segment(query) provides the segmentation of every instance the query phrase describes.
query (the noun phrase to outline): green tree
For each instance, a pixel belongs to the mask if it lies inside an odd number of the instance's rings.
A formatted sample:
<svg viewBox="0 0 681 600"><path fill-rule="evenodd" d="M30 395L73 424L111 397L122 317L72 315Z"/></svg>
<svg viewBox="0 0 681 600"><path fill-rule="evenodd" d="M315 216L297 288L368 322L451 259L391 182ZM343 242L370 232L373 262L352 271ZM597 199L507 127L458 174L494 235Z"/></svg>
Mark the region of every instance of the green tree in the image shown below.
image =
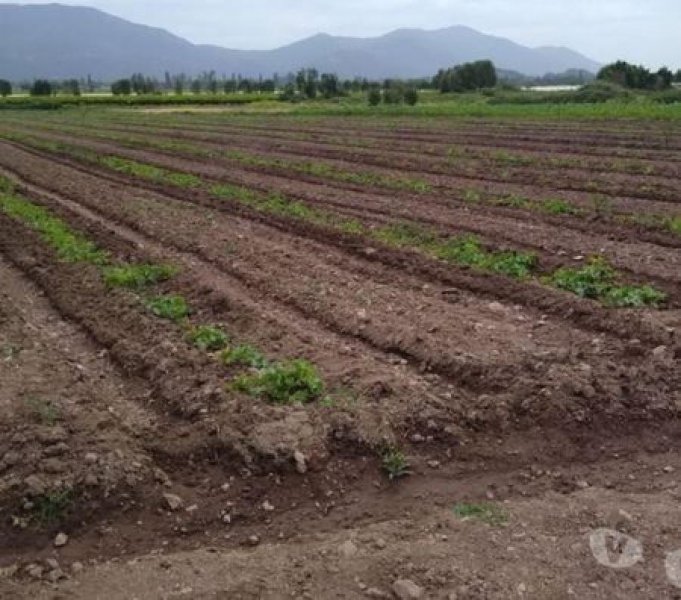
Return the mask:
<svg viewBox="0 0 681 600"><path fill-rule="evenodd" d="M122 95L127 96L132 93L132 85L130 79L120 79L111 84L111 90L112 94L117 96Z"/></svg>
<svg viewBox="0 0 681 600"><path fill-rule="evenodd" d="M319 84L319 75L316 69L310 68L312 69L301 69L296 75L295 80L297 89L309 99L314 99L317 95Z"/></svg>
<svg viewBox="0 0 681 600"><path fill-rule="evenodd" d="M12 93L12 86L10 82L6 80L2 79L0 79L0 97L6 97L11 95Z"/></svg>
<svg viewBox="0 0 681 600"><path fill-rule="evenodd" d="M450 92L463 92L495 87L498 81L496 69L493 62L488 60L483 60L462 64L446 70L442 69L435 75L432 82L432 86L443 93Z"/></svg>
<svg viewBox="0 0 681 600"><path fill-rule="evenodd" d="M30 89L30 96L49 96L53 94L53 87L51 83L47 80L39 79L34 81Z"/></svg>
<svg viewBox="0 0 681 600"><path fill-rule="evenodd" d="M338 77L334 74L323 73L320 78L319 89L324 98L328 99L338 97L340 94L340 87Z"/></svg>
<svg viewBox="0 0 681 600"><path fill-rule="evenodd" d="M368 98L368 102L370 106L376 106L380 103L382 98L380 89L376 88L369 89Z"/></svg>
<svg viewBox="0 0 681 600"><path fill-rule="evenodd" d="M78 79L71 79L65 81L62 83L61 90L63 93L75 96L80 96L81 94L80 85Z"/></svg>
<svg viewBox="0 0 681 600"><path fill-rule="evenodd" d="M625 61L620 60L603 67L599 72L596 79L611 82L627 88L644 90L663 89L670 87L673 79L673 74L668 68L664 67L655 74L643 66L631 64Z"/></svg>
<svg viewBox="0 0 681 600"><path fill-rule="evenodd" d="M419 99L419 95L417 89L413 87L408 87L404 93L404 100L407 105L413 106L417 104Z"/></svg>

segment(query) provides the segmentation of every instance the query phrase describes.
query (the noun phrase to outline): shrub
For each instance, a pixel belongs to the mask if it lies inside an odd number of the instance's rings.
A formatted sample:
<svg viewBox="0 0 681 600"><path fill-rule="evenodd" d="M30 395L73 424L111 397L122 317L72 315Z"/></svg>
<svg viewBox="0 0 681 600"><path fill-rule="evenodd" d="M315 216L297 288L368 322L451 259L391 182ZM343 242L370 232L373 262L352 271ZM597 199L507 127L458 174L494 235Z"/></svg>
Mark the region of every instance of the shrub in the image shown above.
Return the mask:
<svg viewBox="0 0 681 600"><path fill-rule="evenodd" d="M6 80L2 79L0 79L0 97L6 97L11 95L12 93L12 86L10 82Z"/></svg>
<svg viewBox="0 0 681 600"><path fill-rule="evenodd" d="M418 91L414 88L408 88L404 94L404 100L407 105L413 106L418 103L419 97Z"/></svg>
<svg viewBox="0 0 681 600"><path fill-rule="evenodd" d="M310 402L319 397L324 389L324 385L315 367L310 363L304 360L298 359L269 366L254 374L246 374L237 378L234 383L234 388L255 397L262 398L269 402L276 404L301 404Z"/></svg>
<svg viewBox="0 0 681 600"><path fill-rule="evenodd" d="M370 106L376 106L380 104L382 98L380 90L374 88L369 91L368 96L368 102Z"/></svg>
<svg viewBox="0 0 681 600"><path fill-rule="evenodd" d="M158 317L175 321L179 321L187 317L190 313L190 309L184 298L180 296L163 295L153 298L147 302L147 307L154 315Z"/></svg>
<svg viewBox="0 0 681 600"><path fill-rule="evenodd" d="M53 87L51 83L47 80L41 79L37 79L32 85L30 89L30 96L51 96L53 93Z"/></svg>

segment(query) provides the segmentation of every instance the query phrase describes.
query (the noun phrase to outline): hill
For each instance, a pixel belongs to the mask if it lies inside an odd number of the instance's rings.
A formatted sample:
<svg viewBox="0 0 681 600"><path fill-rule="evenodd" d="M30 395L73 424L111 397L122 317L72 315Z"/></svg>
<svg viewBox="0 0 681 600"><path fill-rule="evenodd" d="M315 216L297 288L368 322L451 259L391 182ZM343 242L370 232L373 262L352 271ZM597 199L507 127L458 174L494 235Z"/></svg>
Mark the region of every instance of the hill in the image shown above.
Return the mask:
<svg viewBox="0 0 681 600"><path fill-rule="evenodd" d="M570 49L554 47L529 48L503 38L484 34L464 26L455 26L432 31L416 29L400 29L376 38L341 37L321 34L272 50L245 51L192 43L162 29L135 24L96 9L55 4L43 5L1 4L0 21L4 26L0 40L0 77L16 80L39 77L56 78L82 77L88 74L98 79L109 80L139 72L149 75L162 76L164 72L195 74L212 69L219 74L253 76L289 73L303 67L316 67L319 71L334 72L343 77L362 76L372 78L429 76L440 68L471 60L489 58L501 68L535 76L572 69L597 70L598 63Z"/></svg>

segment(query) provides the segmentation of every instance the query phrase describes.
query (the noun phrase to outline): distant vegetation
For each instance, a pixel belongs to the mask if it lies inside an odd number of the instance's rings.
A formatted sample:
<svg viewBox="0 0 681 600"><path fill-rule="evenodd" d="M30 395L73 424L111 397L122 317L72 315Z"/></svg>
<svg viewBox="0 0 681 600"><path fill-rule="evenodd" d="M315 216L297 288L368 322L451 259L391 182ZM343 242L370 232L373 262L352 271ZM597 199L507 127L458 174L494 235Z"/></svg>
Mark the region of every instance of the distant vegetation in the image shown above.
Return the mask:
<svg viewBox="0 0 681 600"><path fill-rule="evenodd" d="M597 79L613 83L629 89L648 90L664 90L670 88L675 77L671 70L664 66L656 72L652 72L643 66L639 66L628 63L624 61L618 61L602 68L598 74ZM681 81L681 69L676 74L677 81Z"/></svg>
<svg viewBox="0 0 681 600"><path fill-rule="evenodd" d="M433 86L442 93L451 92L460 92L484 89L485 88L494 88L497 84L498 79L495 66L489 59L480 61L465 63L446 70L440 70L433 79Z"/></svg>
<svg viewBox="0 0 681 600"><path fill-rule="evenodd" d="M479 60L441 69L433 77L417 79L391 79L372 81L366 78L340 79L335 73L319 73L315 68L307 68L282 76L247 78L234 74L230 77L218 77L214 71L205 72L197 77L167 74L160 79L137 73L109 84L89 78L52 81L43 79L16 83L0 79L0 108L58 108L71 105L187 105L228 104L239 105L275 100L291 103L328 103L353 106L362 101L367 109L381 105L412 107L417 104L442 102L461 96L463 101L489 105L542 104L601 104L611 101L630 103L641 96L652 103L669 104L681 102L681 90L672 88L674 82L681 83L681 69L674 74L667 66L654 72L621 60L603 67L597 76L581 69L532 78L510 71L498 70L491 60ZM528 90L524 87L548 85L579 85L578 89L547 92ZM435 92L440 92L441 100L436 100Z"/></svg>

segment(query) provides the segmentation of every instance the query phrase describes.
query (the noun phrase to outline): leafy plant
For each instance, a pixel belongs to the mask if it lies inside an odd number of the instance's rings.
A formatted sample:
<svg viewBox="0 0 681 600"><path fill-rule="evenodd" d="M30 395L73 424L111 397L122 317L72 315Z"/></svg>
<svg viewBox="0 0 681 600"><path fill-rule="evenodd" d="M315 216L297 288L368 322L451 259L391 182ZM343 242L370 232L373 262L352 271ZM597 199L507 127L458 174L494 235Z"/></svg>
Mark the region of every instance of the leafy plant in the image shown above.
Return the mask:
<svg viewBox="0 0 681 600"><path fill-rule="evenodd" d="M538 204L540 210L552 214L576 214L580 211L569 203L561 199L550 199Z"/></svg>
<svg viewBox="0 0 681 600"><path fill-rule="evenodd" d="M136 264L138 265L129 265L106 267L103 272L103 276L107 285L111 287L124 287L138 289L164 281L174 276L177 272L177 268L167 265Z"/></svg>
<svg viewBox="0 0 681 600"><path fill-rule="evenodd" d="M603 301L605 304L617 307L633 307L656 306L665 301L666 294L648 285L640 286L633 286L626 285L609 288L603 295Z"/></svg>
<svg viewBox="0 0 681 600"><path fill-rule="evenodd" d="M58 406L52 401L32 396L26 399L26 404L35 419L40 423L51 427L56 424L60 417L60 411Z"/></svg>
<svg viewBox="0 0 681 600"><path fill-rule="evenodd" d="M202 325L191 330L189 334L189 338L194 345L198 348L205 351L216 351L224 349L227 345L229 341L227 334L217 327L208 325Z"/></svg>
<svg viewBox="0 0 681 600"><path fill-rule="evenodd" d="M175 321L179 321L187 317L191 311L183 296L164 295L153 298L147 302L147 307L152 313L158 317Z"/></svg>
<svg viewBox="0 0 681 600"><path fill-rule="evenodd" d="M384 449L381 456L383 469L387 474L390 480L393 480L401 478L411 474L409 462L403 452L397 448L390 446Z"/></svg>
<svg viewBox="0 0 681 600"><path fill-rule="evenodd" d="M257 373L240 375L234 382L235 389L266 400L275 404L300 404L309 402L319 397L324 389L324 385L315 367L307 361L300 359L269 365Z"/></svg>
<svg viewBox="0 0 681 600"><path fill-rule="evenodd" d="M548 278L548 282L555 287L572 292L581 297L597 299L607 305L615 307L630 307L657 306L666 299L666 294L650 286L617 285L618 273L601 257L593 257L586 266L576 269L566 267L559 269Z"/></svg>
<svg viewBox="0 0 681 600"><path fill-rule="evenodd" d="M40 526L45 526L53 524L62 520L74 501L74 493L72 489L67 488L59 491L54 491L37 497L33 502L32 514L34 518Z"/></svg>
<svg viewBox="0 0 681 600"><path fill-rule="evenodd" d="M456 516L462 519L471 519L478 520L492 526L500 526L506 524L509 518L507 512L497 505L490 503L484 502L482 503L458 503L453 507L453 511Z"/></svg>
<svg viewBox="0 0 681 600"><path fill-rule="evenodd" d="M222 353L221 358L226 365L238 365L261 369L267 366L268 362L264 355L254 347L246 344L243 344L226 350Z"/></svg>
<svg viewBox="0 0 681 600"><path fill-rule="evenodd" d="M65 261L73 263L82 262L87 262L99 265L104 264L108 259L107 253L97 248L95 244L79 234L74 232L60 219L50 214L46 209L33 203L26 199L3 192L0 196L0 209L11 217L23 222L31 228L37 231L42 238L57 251L58 257Z"/></svg>

